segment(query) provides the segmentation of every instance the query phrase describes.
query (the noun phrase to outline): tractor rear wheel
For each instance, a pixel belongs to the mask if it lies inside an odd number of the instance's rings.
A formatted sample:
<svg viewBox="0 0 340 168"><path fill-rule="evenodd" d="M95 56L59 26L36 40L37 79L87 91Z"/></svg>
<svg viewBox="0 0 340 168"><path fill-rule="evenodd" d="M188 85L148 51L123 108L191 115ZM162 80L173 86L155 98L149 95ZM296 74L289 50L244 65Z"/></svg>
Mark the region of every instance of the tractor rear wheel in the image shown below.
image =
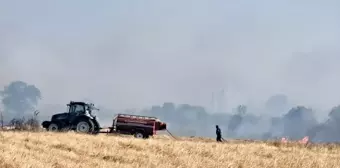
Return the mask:
<svg viewBox="0 0 340 168"><path fill-rule="evenodd" d="M90 120L90 122L92 126L92 128L91 133L95 135L98 134L99 134L100 130L100 126L97 124L96 123L98 122Z"/></svg>

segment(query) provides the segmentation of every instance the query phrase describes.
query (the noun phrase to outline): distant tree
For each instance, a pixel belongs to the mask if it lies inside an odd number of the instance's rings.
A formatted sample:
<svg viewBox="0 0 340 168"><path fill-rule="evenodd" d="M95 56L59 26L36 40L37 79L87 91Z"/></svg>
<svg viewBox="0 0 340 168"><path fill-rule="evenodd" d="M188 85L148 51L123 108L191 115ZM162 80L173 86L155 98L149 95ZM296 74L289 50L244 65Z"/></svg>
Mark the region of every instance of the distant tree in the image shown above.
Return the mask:
<svg viewBox="0 0 340 168"><path fill-rule="evenodd" d="M26 120L23 116L23 118L14 118L9 122L10 126L13 126L15 130L29 130L33 131L35 130L39 130L40 125L38 120L37 119L33 117Z"/></svg>
<svg viewBox="0 0 340 168"><path fill-rule="evenodd" d="M155 105L150 108L152 109L147 109L146 112L145 110L143 114L148 115L150 115L158 117L162 119L163 119L163 115L161 106L157 105Z"/></svg>
<svg viewBox="0 0 340 168"><path fill-rule="evenodd" d="M240 125L242 122L243 118L247 111L247 107L244 105L239 105L236 109L236 114L233 115L230 120L228 124L228 131L234 132Z"/></svg>
<svg viewBox="0 0 340 168"><path fill-rule="evenodd" d="M175 111L175 107L176 108L174 103L170 102L165 102L163 105L163 110L167 112L171 112Z"/></svg>
<svg viewBox="0 0 340 168"><path fill-rule="evenodd" d="M41 98L41 93L39 89L33 85L30 85L24 82L20 81L16 81L12 82L8 85L4 87L3 91L0 91L0 95L2 96L2 102L4 106L5 111L8 113L14 113L15 117L18 117L22 115L27 111L33 111L35 106L39 103L38 102Z"/></svg>
<svg viewBox="0 0 340 168"><path fill-rule="evenodd" d="M40 124L38 120L35 118L32 118L28 119L25 123L25 125L29 127L30 130L35 130L39 129Z"/></svg>
<svg viewBox="0 0 340 168"><path fill-rule="evenodd" d="M170 102L166 102L163 104L162 111L163 113L165 118L171 120L177 119L179 117L174 113L176 112L176 108L174 103Z"/></svg>
<svg viewBox="0 0 340 168"><path fill-rule="evenodd" d="M247 110L247 106L243 105L239 105L237 108L237 114L242 115L240 116L244 116L246 114Z"/></svg>
<svg viewBox="0 0 340 168"><path fill-rule="evenodd" d="M304 107L305 106L298 106L293 108L283 117L284 131L284 136L289 136L290 138L297 139L307 135L309 129L317 125L318 124L314 116L313 111L312 109Z"/></svg>
<svg viewBox="0 0 340 168"><path fill-rule="evenodd" d="M316 136L317 138L317 135L321 133L322 135L323 133L322 137L324 141L324 139L329 139L330 135L329 132L331 132L333 131L329 129L325 123L320 123L322 124L319 124L315 126L308 129L306 134L312 141ZM326 131L328 134L325 134ZM335 135L337 134L339 133L335 133Z"/></svg>
<svg viewBox="0 0 340 168"><path fill-rule="evenodd" d="M176 120L183 120L180 122L185 122L189 120L190 119L194 119L195 117L195 110L191 105L187 104L179 104L176 109L176 113L175 115L181 116Z"/></svg>
<svg viewBox="0 0 340 168"><path fill-rule="evenodd" d="M206 120L208 116L208 114L207 114L205 109L203 107L199 106L193 106L193 108L196 114L196 119L202 121L202 120Z"/></svg>
<svg viewBox="0 0 340 168"><path fill-rule="evenodd" d="M311 128L308 132L308 136L309 135L311 139L314 138L319 141L326 141L330 142L339 141L340 139L340 133L339 135L340 129L340 105L337 106L332 108L330 112L329 113L329 118L327 121L316 126Z"/></svg>
<svg viewBox="0 0 340 168"><path fill-rule="evenodd" d="M192 110L192 106L188 104L179 104L177 108L177 110L182 111L188 111Z"/></svg>
<svg viewBox="0 0 340 168"><path fill-rule="evenodd" d="M23 118L14 118L10 121L10 125L12 126L16 129L18 129L23 130L24 128L25 123L25 119Z"/></svg>
<svg viewBox="0 0 340 168"><path fill-rule="evenodd" d="M337 106L333 108L332 109L328 115L330 119L335 121L340 122L340 105Z"/></svg>

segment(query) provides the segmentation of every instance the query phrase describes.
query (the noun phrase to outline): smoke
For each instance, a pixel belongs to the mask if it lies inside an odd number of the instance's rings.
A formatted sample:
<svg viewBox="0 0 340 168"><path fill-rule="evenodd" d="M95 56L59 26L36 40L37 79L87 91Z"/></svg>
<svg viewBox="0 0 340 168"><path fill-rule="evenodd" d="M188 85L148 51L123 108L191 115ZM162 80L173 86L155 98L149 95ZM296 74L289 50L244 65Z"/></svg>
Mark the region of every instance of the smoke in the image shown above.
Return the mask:
<svg viewBox="0 0 340 168"><path fill-rule="evenodd" d="M34 84L41 90L43 97L41 108L53 104L65 104L69 101L89 98L107 109L108 113L117 112L123 109L139 109L156 105L161 105L165 102L183 103L205 107L210 125L221 119L211 112L211 93L222 88L226 88L225 112L231 114L233 108L240 104L246 104L249 108L249 112L256 116L266 116L267 126L271 121L270 116L279 116L290 109L269 112L261 107L269 97L277 93L287 95L293 105L301 104L321 110L315 114L316 118L327 117L320 111L326 111L330 107L337 105L340 99L335 93L340 83L337 77L339 71L338 60L340 39L339 2L334 0L318 1L270 1L266 0L254 1L173 1L169 2L153 1L109 1L105 2L83 1L42 1L18 2L14 1L0 1L0 87L14 80L20 80ZM249 126L241 125L240 130L246 131ZM196 125L205 125L196 121Z"/></svg>

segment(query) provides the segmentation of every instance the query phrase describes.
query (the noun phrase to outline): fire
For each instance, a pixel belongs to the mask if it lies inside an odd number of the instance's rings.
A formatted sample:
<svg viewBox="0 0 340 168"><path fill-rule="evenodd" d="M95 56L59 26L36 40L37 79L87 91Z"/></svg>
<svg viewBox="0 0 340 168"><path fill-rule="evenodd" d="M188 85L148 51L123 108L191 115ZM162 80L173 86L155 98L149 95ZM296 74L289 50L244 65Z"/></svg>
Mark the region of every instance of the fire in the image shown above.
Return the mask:
<svg viewBox="0 0 340 168"><path fill-rule="evenodd" d="M298 141L299 143L303 144L307 144L309 142L309 138L310 137L306 136L304 138ZM283 137L281 139L282 144L283 143L287 143L289 140L287 138Z"/></svg>

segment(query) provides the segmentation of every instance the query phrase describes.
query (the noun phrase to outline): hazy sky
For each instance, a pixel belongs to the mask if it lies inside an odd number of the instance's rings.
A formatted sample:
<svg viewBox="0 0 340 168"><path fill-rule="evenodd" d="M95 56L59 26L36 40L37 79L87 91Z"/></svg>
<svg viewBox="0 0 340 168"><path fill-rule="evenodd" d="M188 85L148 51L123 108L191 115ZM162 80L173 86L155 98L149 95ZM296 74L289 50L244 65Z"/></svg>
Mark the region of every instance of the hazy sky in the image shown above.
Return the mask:
<svg viewBox="0 0 340 168"><path fill-rule="evenodd" d="M105 104L111 108L143 107L168 101L209 106L211 101L211 93L224 87L227 91L228 108L239 103L261 103L274 93L285 93L292 101L326 109L340 103L339 91L340 79L340 1L336 0L244 0L232 1L228 0L146 1L89 1L46 0L34 1L0 0L0 83L1 87L13 80L19 79L35 85L41 89L45 103L57 102L63 104L70 100L90 98L96 103Z"/></svg>

